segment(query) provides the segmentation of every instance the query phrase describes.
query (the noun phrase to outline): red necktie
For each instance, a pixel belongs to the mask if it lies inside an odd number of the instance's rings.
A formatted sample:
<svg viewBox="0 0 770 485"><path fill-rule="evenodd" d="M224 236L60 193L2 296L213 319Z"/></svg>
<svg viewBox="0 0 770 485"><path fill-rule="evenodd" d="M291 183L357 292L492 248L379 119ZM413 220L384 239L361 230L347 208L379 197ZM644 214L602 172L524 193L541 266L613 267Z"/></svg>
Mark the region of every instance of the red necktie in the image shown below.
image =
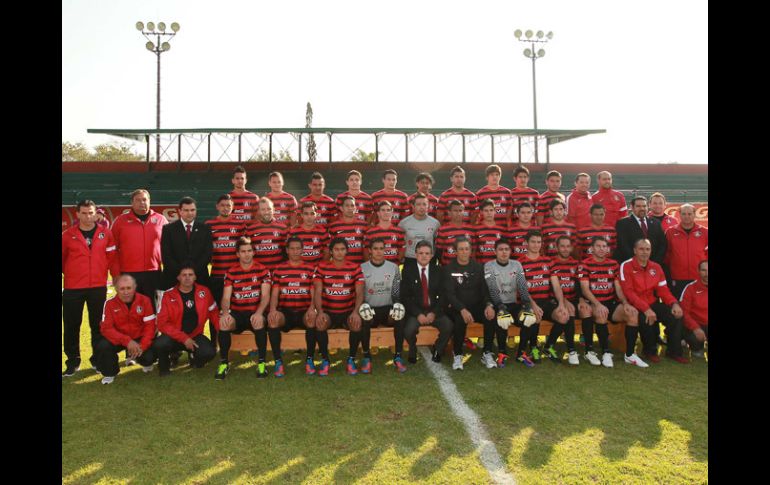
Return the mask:
<svg viewBox="0 0 770 485"><path fill-rule="evenodd" d="M191 226L190 224L186 224L186 235L188 240L190 239L191 233Z"/></svg>
<svg viewBox="0 0 770 485"><path fill-rule="evenodd" d="M423 307L427 310L430 306L429 291L428 285L428 281L425 272L425 268L422 268L422 273L421 278L423 297Z"/></svg>
<svg viewBox="0 0 770 485"><path fill-rule="evenodd" d="M643 232L645 238L649 237L648 236L648 227L646 222L646 218L641 218L641 228Z"/></svg>

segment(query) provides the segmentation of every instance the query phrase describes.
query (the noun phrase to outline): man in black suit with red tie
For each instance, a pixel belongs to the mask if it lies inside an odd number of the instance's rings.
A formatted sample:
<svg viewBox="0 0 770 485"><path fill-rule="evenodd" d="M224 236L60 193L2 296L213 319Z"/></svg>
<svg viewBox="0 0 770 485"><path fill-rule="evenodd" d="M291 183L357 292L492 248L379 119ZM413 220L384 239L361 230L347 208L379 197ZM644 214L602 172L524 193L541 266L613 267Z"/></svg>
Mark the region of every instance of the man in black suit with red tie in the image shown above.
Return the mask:
<svg viewBox="0 0 770 485"><path fill-rule="evenodd" d="M194 267L196 276L196 283L207 286L209 277L208 268L212 253L212 237L210 228L205 224L196 220L197 211L196 202L192 197L183 197L179 203L178 208L180 219L163 227L161 239L161 250L165 290L172 287L177 283L177 276L184 263L192 263Z"/></svg>
<svg viewBox="0 0 770 485"><path fill-rule="evenodd" d="M632 214L616 222L617 246L613 258L620 264L634 256L633 248L636 242L641 239L649 239L652 247L652 253L650 259L663 266L663 260L666 252L667 242L660 221L647 215L648 205L646 198L638 195L631 202Z"/></svg>
<svg viewBox="0 0 770 485"><path fill-rule="evenodd" d="M419 332L419 327L429 325L436 327L439 331L439 335L433 348L432 357L433 362L439 362L453 330L452 321L445 315L440 295L442 286L442 269L432 261L433 255L433 249L429 241L420 241L415 248L415 260L407 261L404 265L401 281L400 292L401 301L405 308L406 318L404 329L405 339L409 346L408 361L416 364L416 337Z"/></svg>

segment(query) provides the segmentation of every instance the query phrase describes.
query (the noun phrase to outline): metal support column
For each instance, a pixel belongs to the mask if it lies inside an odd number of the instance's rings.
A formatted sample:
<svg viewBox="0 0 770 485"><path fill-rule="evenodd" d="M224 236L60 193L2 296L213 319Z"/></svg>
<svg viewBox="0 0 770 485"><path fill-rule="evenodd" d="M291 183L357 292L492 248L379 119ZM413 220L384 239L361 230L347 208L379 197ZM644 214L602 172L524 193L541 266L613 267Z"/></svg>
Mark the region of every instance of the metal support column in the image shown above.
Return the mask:
<svg viewBox="0 0 770 485"><path fill-rule="evenodd" d="M211 168L211 133L209 133L207 137L207 160L209 164L209 171Z"/></svg>
<svg viewBox="0 0 770 485"><path fill-rule="evenodd" d="M242 148L241 143L242 133L239 133L238 138L238 160L237 158L238 163L241 163L242 155Z"/></svg>
<svg viewBox="0 0 770 485"><path fill-rule="evenodd" d="M518 164L520 165L522 164L521 157L521 136L519 135L517 135L518 145Z"/></svg>
<svg viewBox="0 0 770 485"><path fill-rule="evenodd" d="M375 162L379 162L379 134L375 133Z"/></svg>
<svg viewBox="0 0 770 485"><path fill-rule="evenodd" d="M490 135L491 145L491 163L495 163L495 158L494 139L494 135Z"/></svg>
<svg viewBox="0 0 770 485"><path fill-rule="evenodd" d="M272 143L273 133L270 133L269 138L269 149L268 162L271 163L272 163Z"/></svg>
<svg viewBox="0 0 770 485"><path fill-rule="evenodd" d="M435 134L433 134L433 162L436 163L437 161L437 138Z"/></svg>
<svg viewBox="0 0 770 485"><path fill-rule="evenodd" d="M301 162L302 154L302 133L299 133L298 136L298 146L299 144L298 151L298 162Z"/></svg>
<svg viewBox="0 0 770 485"><path fill-rule="evenodd" d="M404 134L405 138L405 162L408 162L409 160L409 154L408 147L409 141L408 134Z"/></svg>
<svg viewBox="0 0 770 485"><path fill-rule="evenodd" d="M465 163L466 161L466 152L465 139L465 135L463 134L461 135L462 141L462 163Z"/></svg>
<svg viewBox="0 0 770 485"><path fill-rule="evenodd" d="M182 135L181 133L177 135L178 137L178 151L177 156L178 168L181 172L181 160L182 162L181 155L181 147Z"/></svg>
<svg viewBox="0 0 770 485"><path fill-rule="evenodd" d="M329 161L331 164L332 160L332 132L328 133L329 143Z"/></svg>

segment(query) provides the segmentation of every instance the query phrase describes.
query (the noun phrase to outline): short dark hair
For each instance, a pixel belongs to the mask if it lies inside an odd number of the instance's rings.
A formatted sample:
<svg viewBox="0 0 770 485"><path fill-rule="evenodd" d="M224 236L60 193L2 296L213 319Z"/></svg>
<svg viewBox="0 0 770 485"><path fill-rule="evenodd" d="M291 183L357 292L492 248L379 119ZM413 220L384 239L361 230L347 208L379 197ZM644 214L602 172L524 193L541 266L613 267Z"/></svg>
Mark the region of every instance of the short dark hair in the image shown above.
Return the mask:
<svg viewBox="0 0 770 485"><path fill-rule="evenodd" d="M324 179L323 175L319 172L316 171L311 174L311 183L312 181L313 180L324 180Z"/></svg>
<svg viewBox="0 0 770 485"><path fill-rule="evenodd" d="M196 268L192 260L186 260L181 263L181 264L177 274L178 276L183 271L186 269L191 269L196 275L197 276Z"/></svg>
<svg viewBox="0 0 770 485"><path fill-rule="evenodd" d="M465 170L461 167L459 165L454 167L453 167L450 172L450 177L451 177L456 173L461 173L465 174Z"/></svg>
<svg viewBox="0 0 770 485"><path fill-rule="evenodd" d="M556 207L557 205L561 205L566 208L566 203L562 200L559 198L554 198L549 204L549 208L552 209Z"/></svg>
<svg viewBox="0 0 770 485"><path fill-rule="evenodd" d="M568 240L570 243L571 245L572 243L572 239L568 236L563 234L559 236L558 236L556 240L556 246L558 247L560 241L564 239Z"/></svg>
<svg viewBox="0 0 770 485"><path fill-rule="evenodd" d="M527 243L532 237L541 237L542 239L542 233L538 230L531 230L527 232L526 237L526 239Z"/></svg>
<svg viewBox="0 0 770 485"><path fill-rule="evenodd" d="M597 242L603 241L604 242L608 244L609 244L606 238L602 236L593 236L591 240L591 246L592 246Z"/></svg>
<svg viewBox="0 0 770 485"><path fill-rule="evenodd" d="M178 207L180 210L183 205L196 204L196 202L192 197L186 196L179 201Z"/></svg>
<svg viewBox="0 0 770 485"><path fill-rule="evenodd" d="M233 172L233 176L234 175L237 173L241 173L246 174L246 171L244 167L240 165L239 165L237 166L236 166Z"/></svg>
<svg viewBox="0 0 770 485"><path fill-rule="evenodd" d="M338 244L343 244L346 250L348 249L348 244L345 238L339 237L335 237L330 241L329 245L329 249L330 251Z"/></svg>
<svg viewBox="0 0 770 485"><path fill-rule="evenodd" d="M526 201L519 204L516 210L518 212L521 208L526 207L528 207L531 208L534 212L535 208L530 202Z"/></svg>
<svg viewBox="0 0 770 485"><path fill-rule="evenodd" d="M385 178L388 174L392 174L396 176L397 177L398 175L395 169L388 169L384 171L382 175L382 179L386 179Z"/></svg>
<svg viewBox="0 0 770 485"><path fill-rule="evenodd" d="M425 179L429 180L434 185L435 181L431 174L426 172L422 172L417 175L415 179L415 183L416 183L424 179Z"/></svg>
<svg viewBox="0 0 770 485"><path fill-rule="evenodd" d="M355 170L351 170L347 173L346 177L346 181L349 180L350 177L354 175L358 175L361 179L362 178L362 174L359 171Z"/></svg>
<svg viewBox="0 0 770 485"><path fill-rule="evenodd" d="M631 200L630 205L633 209L634 206L636 201L640 200L645 202L645 203L649 202L646 200L648 199L643 196L636 196Z"/></svg>
<svg viewBox="0 0 770 485"><path fill-rule="evenodd" d="M530 173L528 169L523 166L519 166L514 170L513 174L513 178L515 178L521 173L525 173L529 178Z"/></svg>
<svg viewBox="0 0 770 485"><path fill-rule="evenodd" d="M241 236L243 237L239 237L236 243L235 248L236 252L241 248L239 247L243 246L247 245L251 247L252 246L252 242L250 238L245 236Z"/></svg>
<svg viewBox="0 0 770 485"><path fill-rule="evenodd" d="M464 243L465 242L469 243L469 244L472 249L473 245L471 241L467 236L463 235L457 237L453 240L452 245L455 250L456 251L460 243Z"/></svg>
<svg viewBox="0 0 770 485"><path fill-rule="evenodd" d="M447 205L447 208L450 209L455 206L459 206L464 209L464 205L460 200L456 199L452 199Z"/></svg>
<svg viewBox="0 0 770 485"><path fill-rule="evenodd" d="M289 244L293 242L298 242L302 247L303 243L303 242L299 237L295 236L290 236L286 241L286 247L288 248Z"/></svg>
<svg viewBox="0 0 770 485"><path fill-rule="evenodd" d="M376 243L381 243L385 246L385 242L384 238L380 237L377 237L370 241L370 245L369 243L370 248Z"/></svg>
<svg viewBox="0 0 770 485"><path fill-rule="evenodd" d="M390 201L386 200L381 200L383 201L378 202L376 211L377 210L378 211L384 206L388 206L392 208L392 204Z"/></svg>
<svg viewBox="0 0 770 485"><path fill-rule="evenodd" d="M93 206L96 211L96 206L95 202L89 199L85 199L78 202L77 201L76 207L76 211L80 212L79 211L81 207L88 207Z"/></svg>
<svg viewBox="0 0 770 485"><path fill-rule="evenodd" d="M491 205L491 206L495 207L495 204L493 200L489 198L485 199L480 203L479 209L482 210L486 207Z"/></svg>
<svg viewBox="0 0 770 485"><path fill-rule="evenodd" d="M495 173L502 174L502 171L499 165L493 164L486 167L485 172L485 176L487 176L492 173Z"/></svg>
<svg viewBox="0 0 770 485"><path fill-rule="evenodd" d="M606 210L604 206L603 205L599 203L596 203L590 206L589 212L590 214L599 209Z"/></svg>
<svg viewBox="0 0 770 485"><path fill-rule="evenodd" d="M283 181L284 177L281 173L282 172L274 171L269 173L268 180L269 180L274 177L280 177Z"/></svg>
<svg viewBox="0 0 770 485"><path fill-rule="evenodd" d="M352 200L354 203L354 205L356 201L354 196L350 195L345 195L339 199L340 201L340 205L341 207L344 203L344 202L348 200Z"/></svg>
<svg viewBox="0 0 770 485"><path fill-rule="evenodd" d="M430 248L432 254L433 252L433 247L429 241L425 240L420 240L415 246L415 253L421 248L426 246Z"/></svg>
<svg viewBox="0 0 770 485"><path fill-rule="evenodd" d="M219 196L216 203L218 204L224 200L228 200L232 201L232 198L230 194L224 194Z"/></svg>
<svg viewBox="0 0 770 485"><path fill-rule="evenodd" d="M582 177L588 177L590 180L590 175L584 172L580 172L582 173L578 173L575 178L575 182L576 182Z"/></svg>
<svg viewBox="0 0 770 485"><path fill-rule="evenodd" d="M705 260L701 260L698 264L698 270L700 270L702 265L705 263L706 264L708 264L708 260L707 259Z"/></svg>
<svg viewBox="0 0 770 485"><path fill-rule="evenodd" d="M511 245L508 239L504 237L502 237L495 242L495 249L497 249L499 245L505 244L509 246L510 247Z"/></svg>
<svg viewBox="0 0 770 485"><path fill-rule="evenodd" d="M414 195L412 201L412 205L414 206L417 200L420 199L426 199L427 201L427 196L423 194L420 192L418 192L418 193Z"/></svg>
<svg viewBox="0 0 770 485"><path fill-rule="evenodd" d="M317 207L315 203L311 201L304 201L306 202L302 202L300 210L300 212L306 208L310 208L311 207L315 210L317 210Z"/></svg>
<svg viewBox="0 0 770 485"><path fill-rule="evenodd" d="M557 177L562 178L562 177L561 173L556 170L552 170L548 172L547 173L545 179L547 180L551 178L552 177Z"/></svg>

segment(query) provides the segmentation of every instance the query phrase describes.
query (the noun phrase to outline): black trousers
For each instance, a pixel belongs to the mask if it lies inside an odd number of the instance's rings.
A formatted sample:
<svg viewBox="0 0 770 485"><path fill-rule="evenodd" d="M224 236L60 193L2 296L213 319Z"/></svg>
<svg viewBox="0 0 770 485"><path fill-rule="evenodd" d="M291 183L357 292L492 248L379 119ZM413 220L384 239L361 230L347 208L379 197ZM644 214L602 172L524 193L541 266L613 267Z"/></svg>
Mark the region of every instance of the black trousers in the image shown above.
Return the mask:
<svg viewBox="0 0 770 485"><path fill-rule="evenodd" d="M63 338L64 350L67 357L66 365L70 367L79 366L81 362L80 351L80 331L83 315L83 304L87 305L91 335L92 356L91 361L92 366L96 365L96 346L102 338L100 331L100 326L104 304L106 299L106 286L83 289L64 289L62 293L63 319L64 333Z"/></svg>
<svg viewBox="0 0 770 485"><path fill-rule="evenodd" d="M158 358L158 365L161 372L170 370L170 353L175 352L183 351L187 348L181 343L164 334L160 334L154 341L151 349ZM209 339L203 335L198 335L192 339L198 346L192 355L192 361L193 367L199 368L204 366L208 362L214 358L216 354L216 350Z"/></svg>
<svg viewBox="0 0 770 485"><path fill-rule="evenodd" d="M154 311L157 311L156 296L156 290L165 290L169 288L162 288L162 274L160 270L154 270L156 271L132 272L124 272L134 277L137 283L137 292L149 297L152 302Z"/></svg>
<svg viewBox="0 0 770 485"><path fill-rule="evenodd" d="M673 295L677 300L681 300L681 295L686 285L694 281L695 280L671 280L670 289Z"/></svg>
<svg viewBox="0 0 770 485"><path fill-rule="evenodd" d="M688 344L692 351L699 351L704 349L704 343L697 340L694 335L693 331L692 331L684 327L683 332L684 333L683 338ZM700 326L700 328L705 334L708 341L708 325L705 326Z"/></svg>
<svg viewBox="0 0 770 485"><path fill-rule="evenodd" d="M460 312L451 309L447 311L447 316L453 321L453 330L452 335L454 355L462 355L463 351L463 345L466 335L467 326ZM483 307L478 307L474 308L466 308L472 314L474 322L483 323L486 327L486 320ZM485 348L486 346L486 338L485 340Z"/></svg>
<svg viewBox="0 0 770 485"><path fill-rule="evenodd" d="M96 352L97 366L103 375L109 377L114 377L120 372L118 353L127 348L123 346L113 344L104 337L97 346ZM150 366L156 359L155 353L152 346L142 353L140 357L136 359L136 362L143 366Z"/></svg>
<svg viewBox="0 0 770 485"><path fill-rule="evenodd" d="M682 355L682 348L681 344L682 334L682 324L681 319L675 319L672 314L670 307L662 303L656 302L649 307L656 313L658 322L662 322L665 327L667 336L667 346L666 355L673 357L677 357ZM644 354L657 354L658 350L657 338L659 334L659 325L655 323L649 326L646 322L646 317L643 312L639 311L638 324L639 322L639 332L641 337Z"/></svg>
<svg viewBox="0 0 770 485"><path fill-rule="evenodd" d="M449 339L452 335L453 327L453 322L445 315L437 316L431 325L439 330L439 335L435 344L435 349L442 355ZM416 342L419 331L420 325L416 317L410 316L405 317L404 332L404 337L409 346L409 357L416 357Z"/></svg>

